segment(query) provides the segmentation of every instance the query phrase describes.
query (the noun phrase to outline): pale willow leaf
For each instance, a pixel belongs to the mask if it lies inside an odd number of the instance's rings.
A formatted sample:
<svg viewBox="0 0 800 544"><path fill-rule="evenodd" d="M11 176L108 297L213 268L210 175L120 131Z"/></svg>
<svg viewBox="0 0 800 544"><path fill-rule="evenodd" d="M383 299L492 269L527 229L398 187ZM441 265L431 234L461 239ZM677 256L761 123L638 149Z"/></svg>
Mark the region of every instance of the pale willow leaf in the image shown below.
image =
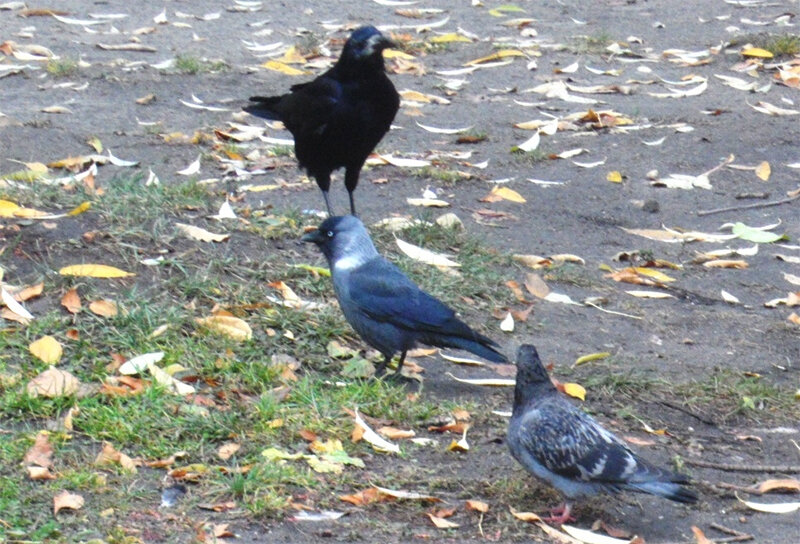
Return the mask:
<svg viewBox="0 0 800 544"><path fill-rule="evenodd" d="M185 168L177 172L180 175L189 176L194 175L200 172L200 162L201 156L198 154L198 158Z"/></svg>
<svg viewBox="0 0 800 544"><path fill-rule="evenodd" d="M426 160L412 159L396 157L389 155L379 155L380 159L383 163L398 167L411 168L419 168L428 166L432 163Z"/></svg>
<svg viewBox="0 0 800 544"><path fill-rule="evenodd" d="M567 295L553 292L544 297L546 301L559 303L579 305Z"/></svg>
<svg viewBox="0 0 800 544"><path fill-rule="evenodd" d="M465 132L471 129L472 125L467 127L459 128L442 128L426 125L416 122L417 126L428 132L439 134L446 134L451 135Z"/></svg>
<svg viewBox="0 0 800 544"><path fill-rule="evenodd" d="M354 409L356 425L363 430L362 438L366 441L377 451L383 453L400 453L400 446L390 442L382 437L370 428L368 424L362 419L357 409Z"/></svg>
<svg viewBox="0 0 800 544"><path fill-rule="evenodd" d="M31 320L34 319L34 315L27 310L18 302L14 298L4 287L0 286L0 298L9 310L27 320Z"/></svg>
<svg viewBox="0 0 800 544"><path fill-rule="evenodd" d="M800 502L774 503L763 503L743 500L737 496L736 498L750 509L762 512L780 514L786 514L795 512L800 509Z"/></svg>
<svg viewBox="0 0 800 544"><path fill-rule="evenodd" d="M525 152L529 152L533 151L537 149L540 143L540 137L538 129L537 132L527 140L515 147L518 149Z"/></svg>
<svg viewBox="0 0 800 544"><path fill-rule="evenodd" d="M407 198L407 203L412 206L429 207L437 207L441 208L451 206L448 202L443 200L432 198Z"/></svg>
<svg viewBox="0 0 800 544"><path fill-rule="evenodd" d="M588 530L582 529L568 525L562 525L561 529L570 536L585 544L627 544L631 541L626 539L626 540L615 538L597 533Z"/></svg>
<svg viewBox="0 0 800 544"><path fill-rule="evenodd" d="M231 236L228 234L219 234L211 232L199 227L181 223L176 223L176 227L185 235L196 240L207 242L221 242L226 240Z"/></svg>
<svg viewBox="0 0 800 544"><path fill-rule="evenodd" d="M411 244L396 238L395 241L401 251L409 257L420 262L434 266L453 267L461 267L460 263L450 260L446 255L433 252L429 250Z"/></svg>
<svg viewBox="0 0 800 544"><path fill-rule="evenodd" d="M485 379L467 379L459 378L449 373L447 373L451 378L459 382L477 386L500 387L513 387L517 381L510 379L495 378Z"/></svg>
<svg viewBox="0 0 800 544"><path fill-rule="evenodd" d="M666 298L675 298L674 296L668 293L661 292L657 291L637 290L629 290L625 292L637 298L665 299Z"/></svg>
<svg viewBox="0 0 800 544"><path fill-rule="evenodd" d="M452 362L456 364L461 364L469 366L484 366L487 364L485 362L475 359L450 355L444 353L439 351L441 357L446 360Z"/></svg>
<svg viewBox="0 0 800 544"><path fill-rule="evenodd" d="M500 329L505 332L513 332L515 327L515 323L513 317L509 311L500 324Z"/></svg>
<svg viewBox="0 0 800 544"><path fill-rule="evenodd" d="M118 370L121 375L129 375L142 374L151 364L155 364L163 359L165 354L162 350L157 352L145 353L132 358L122 364Z"/></svg>
<svg viewBox="0 0 800 544"><path fill-rule="evenodd" d="M155 381L164 386L171 391L182 396L195 393L195 388L191 385L185 383L172 377L168 373L151 362L147 367L150 373L154 377Z"/></svg>
<svg viewBox="0 0 800 544"><path fill-rule="evenodd" d="M724 290L721 290L721 296L724 301L731 304L739 304L740 300L735 296L728 292Z"/></svg>

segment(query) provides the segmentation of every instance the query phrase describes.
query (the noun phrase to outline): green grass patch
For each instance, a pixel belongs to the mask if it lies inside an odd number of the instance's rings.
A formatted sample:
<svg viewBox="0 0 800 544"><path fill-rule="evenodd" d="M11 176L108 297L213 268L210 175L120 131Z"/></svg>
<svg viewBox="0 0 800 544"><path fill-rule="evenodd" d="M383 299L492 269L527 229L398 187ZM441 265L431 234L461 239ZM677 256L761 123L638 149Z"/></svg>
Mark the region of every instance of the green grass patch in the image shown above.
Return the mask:
<svg viewBox="0 0 800 544"><path fill-rule="evenodd" d="M48 61L45 68L47 73L57 78L64 78L73 76L79 69L79 64L77 60L65 56L64 58L54 59Z"/></svg>
<svg viewBox="0 0 800 544"><path fill-rule="evenodd" d="M192 75L203 73L207 73L220 72L229 69L228 64L221 60L212 60L196 57L189 55L178 55L175 59L174 69L181 74Z"/></svg>

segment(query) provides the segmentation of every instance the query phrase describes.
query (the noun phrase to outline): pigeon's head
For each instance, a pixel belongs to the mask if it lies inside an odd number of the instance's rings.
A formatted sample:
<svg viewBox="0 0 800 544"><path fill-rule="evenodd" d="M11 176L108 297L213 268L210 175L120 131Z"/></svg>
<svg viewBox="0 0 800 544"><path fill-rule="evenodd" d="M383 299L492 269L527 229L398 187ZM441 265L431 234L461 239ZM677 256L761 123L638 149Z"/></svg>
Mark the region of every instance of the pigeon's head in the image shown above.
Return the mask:
<svg viewBox="0 0 800 544"><path fill-rule="evenodd" d="M533 397L536 397L545 392L552 391L556 391L549 376L540 359L536 348L530 344L523 344L518 349L516 361L517 369L515 393L515 406L525 403Z"/></svg>
<svg viewBox="0 0 800 544"><path fill-rule="evenodd" d="M367 62L370 64L380 64L381 68L383 64L382 50L396 46L396 45L373 26L368 25L360 27L353 31L345 44L341 58L348 61Z"/></svg>
<svg viewBox="0 0 800 544"><path fill-rule="evenodd" d="M355 215L329 217L316 229L305 234L300 240L316 244L325 256L333 270L346 270L354 268L377 255L375 248L363 223Z"/></svg>

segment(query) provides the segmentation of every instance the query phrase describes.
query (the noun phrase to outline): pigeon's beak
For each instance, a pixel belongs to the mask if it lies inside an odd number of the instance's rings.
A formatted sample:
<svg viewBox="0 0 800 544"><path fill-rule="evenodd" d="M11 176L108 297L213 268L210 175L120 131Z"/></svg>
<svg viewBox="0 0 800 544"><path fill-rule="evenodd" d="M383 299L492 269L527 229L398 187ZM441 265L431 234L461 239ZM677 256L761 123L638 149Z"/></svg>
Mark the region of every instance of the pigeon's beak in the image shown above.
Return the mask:
<svg viewBox="0 0 800 544"><path fill-rule="evenodd" d="M322 243L325 239L323 233L319 229L315 229L308 232L301 237L301 241L309 243L313 243L318 244Z"/></svg>

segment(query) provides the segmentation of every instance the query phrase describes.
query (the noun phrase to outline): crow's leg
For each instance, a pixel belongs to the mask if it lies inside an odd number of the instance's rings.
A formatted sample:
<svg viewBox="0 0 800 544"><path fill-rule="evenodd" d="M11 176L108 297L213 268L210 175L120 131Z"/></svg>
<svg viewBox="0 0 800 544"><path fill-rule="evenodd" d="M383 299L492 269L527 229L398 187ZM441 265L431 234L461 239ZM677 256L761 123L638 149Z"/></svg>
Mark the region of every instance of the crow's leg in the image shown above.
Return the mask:
<svg viewBox="0 0 800 544"><path fill-rule="evenodd" d="M357 216L357 212L356 214L355 208L353 192L351 191L347 194L349 194L350 207L351 211L351 215L358 217Z"/></svg>
<svg viewBox="0 0 800 544"><path fill-rule="evenodd" d="M363 160L362 163L348 166L345 169L345 176L344 183L349 195L351 213L353 216L357 216L354 202L354 192L358 183L360 171L363 164Z"/></svg>
<svg viewBox="0 0 800 544"><path fill-rule="evenodd" d="M329 216L334 216L331 205L329 199L329 194L328 190L323 190L322 192L325 202Z"/></svg>
<svg viewBox="0 0 800 544"><path fill-rule="evenodd" d="M542 518L542 521L559 525L576 520L571 514L571 504L568 502L564 502L563 504L550 510L551 515L546 518Z"/></svg>

